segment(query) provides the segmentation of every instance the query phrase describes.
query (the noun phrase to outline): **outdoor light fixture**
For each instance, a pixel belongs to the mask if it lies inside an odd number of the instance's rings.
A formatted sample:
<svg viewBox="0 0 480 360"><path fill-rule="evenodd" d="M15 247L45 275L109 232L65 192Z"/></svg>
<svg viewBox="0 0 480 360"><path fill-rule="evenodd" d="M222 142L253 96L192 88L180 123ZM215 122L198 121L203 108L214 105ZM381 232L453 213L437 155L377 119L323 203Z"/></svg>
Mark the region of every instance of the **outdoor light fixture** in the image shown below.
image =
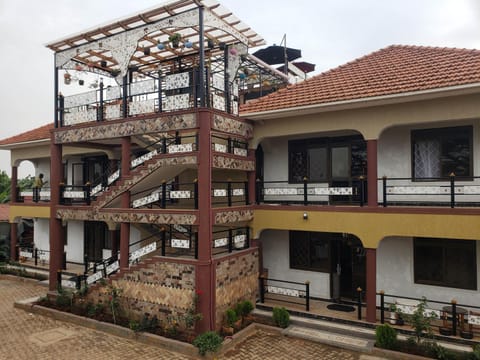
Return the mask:
<svg viewBox="0 0 480 360"><path fill-rule="evenodd" d="M306 220L308 219L308 214L309 213L305 212L303 214L303 219Z"/></svg>

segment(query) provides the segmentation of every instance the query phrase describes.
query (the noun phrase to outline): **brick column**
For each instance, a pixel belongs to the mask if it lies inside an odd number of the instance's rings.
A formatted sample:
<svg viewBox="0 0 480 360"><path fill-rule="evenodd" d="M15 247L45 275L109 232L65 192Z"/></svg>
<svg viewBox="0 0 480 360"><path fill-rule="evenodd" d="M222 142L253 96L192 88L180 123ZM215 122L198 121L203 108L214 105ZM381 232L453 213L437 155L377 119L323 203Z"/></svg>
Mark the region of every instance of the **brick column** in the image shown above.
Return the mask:
<svg viewBox="0 0 480 360"><path fill-rule="evenodd" d="M49 290L53 291L57 289L57 272L61 270L63 266L64 245L62 220L55 217L57 208L60 203L60 184L63 180L62 145L56 145L52 136L50 148L50 153L51 157L50 162L50 184L51 190L49 231L50 243L49 285Z"/></svg>
<svg viewBox="0 0 480 360"><path fill-rule="evenodd" d="M18 223L10 223L10 260L14 261L18 261L17 239L18 237L17 227Z"/></svg>
<svg viewBox="0 0 480 360"><path fill-rule="evenodd" d="M366 319L368 322L375 323L376 321L376 249L366 248L366 311Z"/></svg>
<svg viewBox="0 0 480 360"><path fill-rule="evenodd" d="M17 191L18 181L17 183L18 177L18 170L17 166L12 166L11 173L11 178L10 197L10 202L13 203L17 202Z"/></svg>
<svg viewBox="0 0 480 360"><path fill-rule="evenodd" d="M368 196L368 200L367 202L368 206L374 207L378 207L378 184L377 177L378 179L377 171L378 167L377 160L377 140L367 140L367 183L368 191L367 189Z"/></svg>
<svg viewBox="0 0 480 360"><path fill-rule="evenodd" d="M212 209L211 200L212 164L211 135L211 128L212 116L211 112L205 109L200 109L197 114L197 119L199 126L198 185L198 200L199 206L198 213L199 221L197 242L198 240L198 262L196 268L196 290L202 292L199 303L199 311L203 314L203 318L197 325L197 332L201 333L215 328L215 268L212 264Z"/></svg>

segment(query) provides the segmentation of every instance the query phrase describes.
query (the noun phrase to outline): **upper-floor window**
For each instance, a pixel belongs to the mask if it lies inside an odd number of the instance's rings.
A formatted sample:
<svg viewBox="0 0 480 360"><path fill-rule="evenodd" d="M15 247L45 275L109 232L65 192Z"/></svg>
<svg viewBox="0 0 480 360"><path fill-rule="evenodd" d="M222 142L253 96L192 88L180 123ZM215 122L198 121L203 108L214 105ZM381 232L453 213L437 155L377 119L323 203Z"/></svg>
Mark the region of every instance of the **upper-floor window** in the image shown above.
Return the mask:
<svg viewBox="0 0 480 360"><path fill-rule="evenodd" d="M412 176L414 180L425 179L434 179L448 178L452 172L458 177L470 177L473 175L472 162L472 135L473 131L471 126L462 126L445 128L418 130L413 130L411 134L412 138Z"/></svg>
<svg viewBox="0 0 480 360"><path fill-rule="evenodd" d="M465 289L473 290L477 290L477 282L476 245L476 241L465 240L428 238L414 238L414 277L415 283Z"/></svg>

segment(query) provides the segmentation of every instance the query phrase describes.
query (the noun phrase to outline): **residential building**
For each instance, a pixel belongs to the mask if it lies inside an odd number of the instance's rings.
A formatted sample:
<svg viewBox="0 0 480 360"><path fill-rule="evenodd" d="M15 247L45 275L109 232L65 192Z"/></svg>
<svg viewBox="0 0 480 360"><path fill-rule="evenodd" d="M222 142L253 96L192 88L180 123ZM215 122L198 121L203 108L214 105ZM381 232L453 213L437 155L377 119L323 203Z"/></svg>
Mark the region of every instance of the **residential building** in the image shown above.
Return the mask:
<svg viewBox="0 0 480 360"><path fill-rule="evenodd" d="M470 304L478 298L479 170L480 51L474 50L405 46L390 46L294 85L286 85L286 77L247 53L247 49L262 44L262 39L219 5L199 7L195 1L176 1L49 44L55 55L55 94L74 88L78 93L57 96L54 123L0 142L0 148L12 150L12 190L16 191L17 165L24 160L34 161L37 175L42 172L50 183L35 194L20 193L10 210L11 224L21 218L35 218L34 245L48 252L51 291L57 288L57 273L66 263L95 264L96 271L87 272L91 283L107 275L113 285L122 289L123 300L133 313L185 313L193 304L195 294L200 294L199 310L205 315L197 330L219 329L225 310L244 298L255 301L259 295L258 275L268 276L269 290L282 295L288 292L273 280L309 283L309 295L320 300L351 300L363 292L368 322L376 322L377 291L413 297L424 297ZM97 302L106 294L100 285L92 286L90 297ZM181 45L174 44L175 34L180 34Z"/></svg>

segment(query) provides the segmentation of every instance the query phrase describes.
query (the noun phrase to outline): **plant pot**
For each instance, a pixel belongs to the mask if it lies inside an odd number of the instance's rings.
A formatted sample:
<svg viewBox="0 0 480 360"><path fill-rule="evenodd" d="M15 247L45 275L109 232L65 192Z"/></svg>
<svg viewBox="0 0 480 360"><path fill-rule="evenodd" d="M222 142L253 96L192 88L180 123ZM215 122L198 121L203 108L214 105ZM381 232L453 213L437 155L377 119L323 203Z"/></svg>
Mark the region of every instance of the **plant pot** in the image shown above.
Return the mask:
<svg viewBox="0 0 480 360"><path fill-rule="evenodd" d="M173 48L178 48L179 46L179 41L172 41L171 43Z"/></svg>
<svg viewBox="0 0 480 360"><path fill-rule="evenodd" d="M470 340L473 339L473 333L470 331L460 331L460 337L464 338L462 339L466 339Z"/></svg>
<svg viewBox="0 0 480 360"><path fill-rule="evenodd" d="M236 321L233 325L235 330L237 330L237 331L241 329L242 327L242 319L240 319Z"/></svg>
<svg viewBox="0 0 480 360"><path fill-rule="evenodd" d="M444 336L451 336L452 334L452 329L443 327L440 327L439 329L439 333Z"/></svg>
<svg viewBox="0 0 480 360"><path fill-rule="evenodd" d="M209 39L208 38L207 43L208 48L213 49L215 46L215 42L213 40Z"/></svg>
<svg viewBox="0 0 480 360"><path fill-rule="evenodd" d="M234 328L229 326L224 326L223 325L222 330L223 335L228 336L232 336L234 333Z"/></svg>
<svg viewBox="0 0 480 360"><path fill-rule="evenodd" d="M84 84L84 80L83 79L79 79L78 83L79 83L80 86L83 86Z"/></svg>

